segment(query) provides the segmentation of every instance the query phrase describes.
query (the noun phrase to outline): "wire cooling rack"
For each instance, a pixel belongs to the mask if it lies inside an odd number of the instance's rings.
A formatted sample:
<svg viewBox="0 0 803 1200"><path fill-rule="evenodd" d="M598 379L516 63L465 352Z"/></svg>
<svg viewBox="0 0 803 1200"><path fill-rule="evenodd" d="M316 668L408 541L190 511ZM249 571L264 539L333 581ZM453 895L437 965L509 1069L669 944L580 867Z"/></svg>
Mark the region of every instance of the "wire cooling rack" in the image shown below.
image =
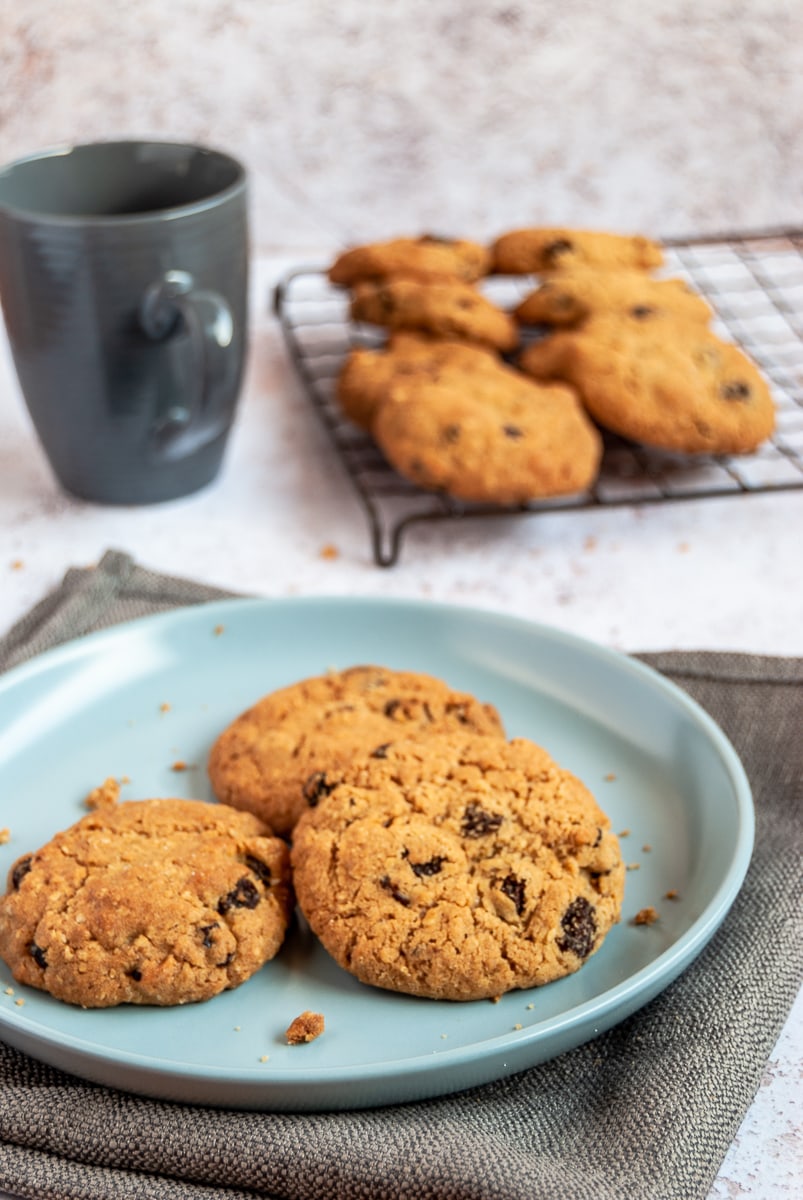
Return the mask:
<svg viewBox="0 0 803 1200"><path fill-rule="evenodd" d="M649 449L606 434L602 466L593 488L579 495L507 507L468 503L421 489L395 473L370 437L343 416L335 397L336 380L348 351L356 346L381 345L383 332L350 321L347 292L328 283L324 268L295 269L281 280L274 291L274 310L282 328L286 346L308 396L323 423L367 514L375 564L388 568L398 561L404 533L415 523L629 505L652 505L686 500L803 488L803 229L790 230L664 240L666 272L684 278L711 303L715 313L714 327L721 335L740 344L756 362L769 381L777 409L776 433L755 453L747 456L689 456ZM491 276L481 282L482 290L501 307L510 308L535 284L531 277Z"/></svg>

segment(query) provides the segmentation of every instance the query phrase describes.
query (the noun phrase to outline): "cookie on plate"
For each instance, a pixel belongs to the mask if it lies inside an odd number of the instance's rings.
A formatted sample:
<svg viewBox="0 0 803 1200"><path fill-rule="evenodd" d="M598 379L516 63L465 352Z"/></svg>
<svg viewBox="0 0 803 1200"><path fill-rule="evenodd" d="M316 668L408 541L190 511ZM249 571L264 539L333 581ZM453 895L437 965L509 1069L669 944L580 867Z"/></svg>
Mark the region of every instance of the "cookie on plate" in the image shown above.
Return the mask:
<svg viewBox="0 0 803 1200"><path fill-rule="evenodd" d="M496 709L430 675L367 664L308 678L268 694L234 720L216 740L210 752L208 770L214 792L222 802L257 814L279 833L289 835L300 815L330 790L342 769L356 757L367 755L382 756L396 739L467 729L488 735L505 736L501 721Z"/></svg>
<svg viewBox="0 0 803 1200"><path fill-rule="evenodd" d="M774 406L769 387L757 367L739 347L724 341L701 323L671 320L630 321L608 316L596 318L576 332L558 332L527 348L521 355L520 367L538 379L566 379L575 386L588 412L604 428L649 446L688 453L737 454L753 452L771 433L774 426Z"/></svg>
<svg viewBox="0 0 803 1200"><path fill-rule="evenodd" d="M602 451L601 436L588 418L572 388L561 384L533 385L507 367L497 375L429 382L415 381L395 387L376 412L371 432L390 464L405 477L424 489L444 492L458 499L500 505L517 505L536 499L582 492L597 477ZM508 384L505 370L515 381Z"/></svg>
<svg viewBox="0 0 803 1200"><path fill-rule="evenodd" d="M593 316L606 313L626 314L638 320L647 320L659 313L708 324L713 316L709 303L682 279L676 278L657 279L638 269L601 270L591 267L573 267L549 277L519 303L513 311L514 317L522 324L537 325L541 324L563 328L576 328Z"/></svg>
<svg viewBox="0 0 803 1200"><path fill-rule="evenodd" d="M392 335L386 348L374 350L356 347L349 353L338 376L336 394L341 410L356 424L368 431L371 427L375 413L396 382L414 378L434 380L455 373L474 374L497 366L501 360L495 350L473 343L450 339L439 339L423 334L402 332Z"/></svg>
<svg viewBox="0 0 803 1200"><path fill-rule="evenodd" d="M498 274L542 274L583 264L605 269L632 268L647 270L660 266L663 261L663 251L658 243L642 235L628 235L564 228L539 228L513 230L502 235L491 246L492 270Z"/></svg>
<svg viewBox="0 0 803 1200"><path fill-rule="evenodd" d="M426 279L450 278L472 282L487 274L490 266L490 252L486 247L470 240L423 235L415 238L403 237L350 248L337 257L329 269L328 276L331 282L349 287L360 281L385 278L400 274Z"/></svg>
<svg viewBox="0 0 803 1200"><path fill-rule="evenodd" d="M368 985L430 998L452 1000L493 998L513 989L536 987L574 972L596 951L620 916L625 867L609 821L585 786L526 738L509 741L463 734L393 744L384 758L355 764L337 787L297 823L291 858L299 904L314 933L338 964Z"/></svg>
<svg viewBox="0 0 803 1200"><path fill-rule="evenodd" d="M281 948L293 907L287 846L260 819L221 805L180 798L131 801L97 810L55 836L37 851L19 858L10 870L6 894L0 900L0 954L18 982L46 991L61 1000L90 1009L126 1004L169 1006L205 1000L246 981Z"/></svg>
<svg viewBox="0 0 803 1200"><path fill-rule="evenodd" d="M519 329L512 317L471 284L455 280L440 280L426 281L406 276L396 276L377 282L368 281L356 284L351 295L350 313L353 319L378 325L393 330L416 330L447 338L454 338L482 344L506 353L515 348L519 339Z"/></svg>

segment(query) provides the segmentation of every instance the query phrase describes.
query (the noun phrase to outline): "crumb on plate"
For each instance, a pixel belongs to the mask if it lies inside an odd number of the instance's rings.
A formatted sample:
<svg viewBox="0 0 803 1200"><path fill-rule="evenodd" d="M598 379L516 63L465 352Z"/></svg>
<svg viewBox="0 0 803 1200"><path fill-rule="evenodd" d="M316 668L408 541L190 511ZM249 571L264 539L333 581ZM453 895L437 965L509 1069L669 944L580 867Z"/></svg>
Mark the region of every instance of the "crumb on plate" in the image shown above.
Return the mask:
<svg viewBox="0 0 803 1200"><path fill-rule="evenodd" d="M91 790L84 800L85 807L92 811L110 808L117 804L120 794L120 783L113 777L107 777L103 783Z"/></svg>
<svg viewBox="0 0 803 1200"><path fill-rule="evenodd" d="M325 1024L323 1015L309 1010L305 1010L291 1022L285 1033L287 1044L292 1045L307 1043L318 1037L324 1032Z"/></svg>

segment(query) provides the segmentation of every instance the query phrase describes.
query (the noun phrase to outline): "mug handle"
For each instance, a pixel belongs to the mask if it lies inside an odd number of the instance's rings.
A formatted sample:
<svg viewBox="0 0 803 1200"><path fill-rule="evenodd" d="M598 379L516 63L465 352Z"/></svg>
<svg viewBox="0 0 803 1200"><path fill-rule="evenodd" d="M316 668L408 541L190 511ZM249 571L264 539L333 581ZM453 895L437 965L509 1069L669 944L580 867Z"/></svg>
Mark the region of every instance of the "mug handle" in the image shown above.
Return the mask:
<svg viewBox="0 0 803 1200"><path fill-rule="evenodd" d="M139 324L146 336L155 341L164 341L184 327L190 335L197 379L187 403L175 403L159 416L150 431L151 445L161 458L168 460L184 457L215 438L225 430L230 420L228 409L230 358L227 352L234 335L234 319L230 308L223 297L209 290L197 288L192 274L179 270L170 270L145 290L138 311Z"/></svg>

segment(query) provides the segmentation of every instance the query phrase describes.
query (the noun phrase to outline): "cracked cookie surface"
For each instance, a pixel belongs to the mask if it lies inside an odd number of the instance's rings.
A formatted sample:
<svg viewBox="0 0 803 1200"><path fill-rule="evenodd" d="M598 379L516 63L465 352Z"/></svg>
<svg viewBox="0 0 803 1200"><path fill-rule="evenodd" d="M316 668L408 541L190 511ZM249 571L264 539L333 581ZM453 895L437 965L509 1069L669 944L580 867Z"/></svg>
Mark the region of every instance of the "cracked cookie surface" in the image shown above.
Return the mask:
<svg viewBox="0 0 803 1200"><path fill-rule="evenodd" d="M416 381L396 385L376 413L372 434L392 467L419 486L469 501L513 505L535 499L580 492L594 481L598 471L602 448L601 438L572 389L562 384L535 384L501 364L494 373L443 377L437 381Z"/></svg>
<svg viewBox="0 0 803 1200"><path fill-rule="evenodd" d="M493 271L502 274L544 274L583 264L605 269L632 268L647 270L660 266L663 261L663 250L658 243L644 236L554 227L536 227L509 231L497 238L491 249Z"/></svg>
<svg viewBox="0 0 803 1200"><path fill-rule="evenodd" d="M559 331L527 347L519 359L522 370L540 380L563 380L573 384L590 415L605 429L650 446L689 453L741 454L752 451L771 435L775 422L774 402L768 385L757 367L742 350L699 323L657 315L643 319L606 314L592 318L577 331Z"/></svg>
<svg viewBox="0 0 803 1200"><path fill-rule="evenodd" d="M713 316L712 307L681 278L655 278L635 268L607 270L589 267L574 267L549 276L513 309L513 316L523 324L542 324L563 328L576 328L589 318L599 314L610 313L628 315L638 320L648 320L656 315L667 314L708 325Z"/></svg>
<svg viewBox="0 0 803 1200"><path fill-rule="evenodd" d="M378 325L393 330L413 330L426 332L439 337L462 339L505 352L513 350L519 342L519 328L514 319L472 284L457 280L438 279L429 281L399 275L377 281L364 281L355 285L351 294L350 312L353 319Z"/></svg>
<svg viewBox="0 0 803 1200"><path fill-rule="evenodd" d="M392 745L382 759L355 763L339 785L303 816L296 827L291 857L299 906L331 957L365 984L430 998L464 1000L496 997L510 990L541 985L576 971L599 946L620 915L625 869L609 820L585 786L529 740L449 735Z"/></svg>
<svg viewBox="0 0 803 1200"><path fill-rule="evenodd" d="M239 716L222 732L211 749L208 768L215 795L226 804L258 814L279 834L290 834L300 815L332 789L340 773L356 757L381 756L395 740L466 729L483 734L505 736L497 710L429 675L363 665L306 679L268 694Z"/></svg>
<svg viewBox="0 0 803 1200"><path fill-rule="evenodd" d="M490 251L480 244L466 239L443 238L431 235L416 237L402 237L350 248L338 256L329 269L328 276L331 282L349 287L365 279L379 279L398 274L405 274L424 279L453 278L471 282L487 274L490 264Z"/></svg>
<svg viewBox="0 0 803 1200"><path fill-rule="evenodd" d="M90 1009L126 1003L168 1006L204 1000L244 982L280 950L293 907L287 846L256 817L217 804L181 799L130 801L90 814L34 852L18 859L9 872L7 892L0 900L0 953L18 982L49 992L58 999Z"/></svg>

